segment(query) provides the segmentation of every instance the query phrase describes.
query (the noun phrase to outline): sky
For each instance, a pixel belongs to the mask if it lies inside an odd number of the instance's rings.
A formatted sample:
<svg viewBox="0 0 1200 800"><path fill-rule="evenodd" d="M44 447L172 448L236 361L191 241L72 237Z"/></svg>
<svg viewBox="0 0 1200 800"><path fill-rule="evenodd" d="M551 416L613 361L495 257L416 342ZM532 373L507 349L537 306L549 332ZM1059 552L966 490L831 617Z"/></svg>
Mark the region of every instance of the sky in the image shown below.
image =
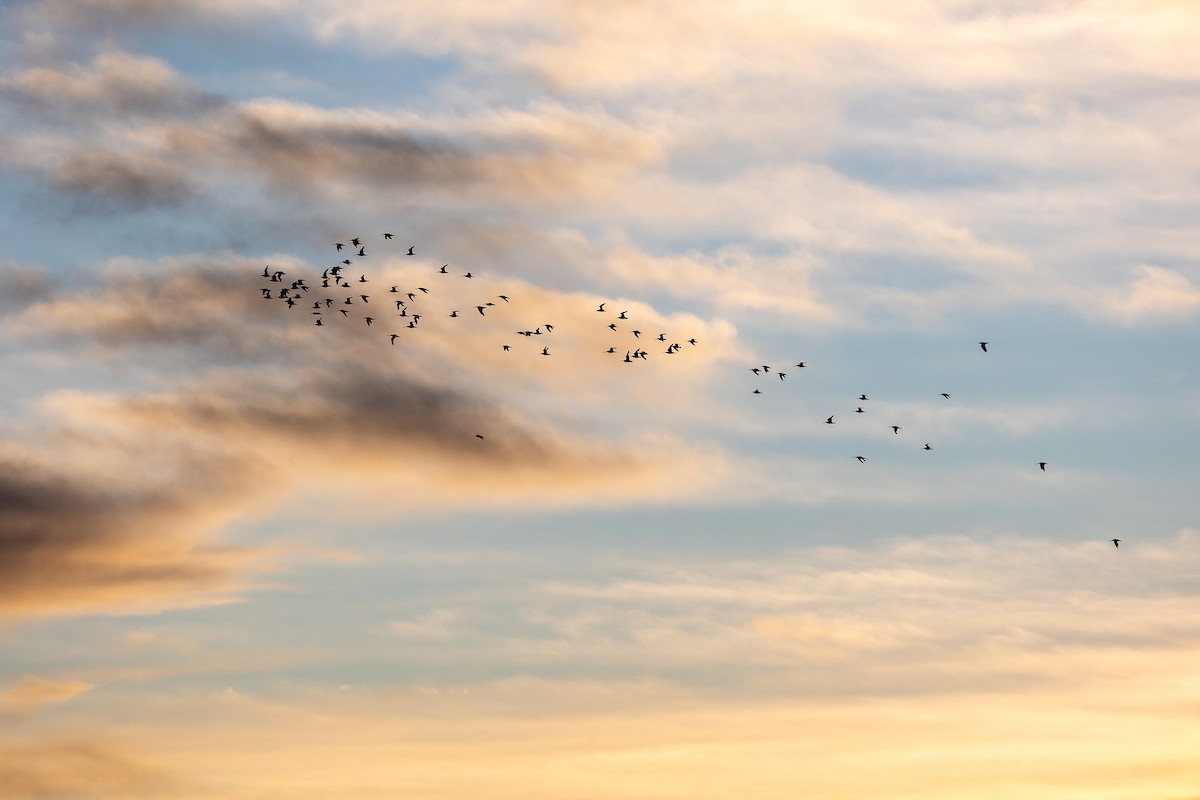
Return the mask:
<svg viewBox="0 0 1200 800"><path fill-rule="evenodd" d="M0 798L665 800L732 797L1194 800L1199 796L1200 530L1195 495L1200 447L1200 10L1188 0L707 1L13 0L0 12Z"/></svg>

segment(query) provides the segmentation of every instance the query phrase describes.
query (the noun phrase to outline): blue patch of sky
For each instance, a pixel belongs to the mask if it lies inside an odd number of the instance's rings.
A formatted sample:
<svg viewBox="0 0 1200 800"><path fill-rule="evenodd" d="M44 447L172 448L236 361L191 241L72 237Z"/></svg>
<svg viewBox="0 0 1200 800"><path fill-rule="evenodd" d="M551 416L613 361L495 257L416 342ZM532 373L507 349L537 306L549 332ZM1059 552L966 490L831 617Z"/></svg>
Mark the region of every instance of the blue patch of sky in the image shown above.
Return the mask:
<svg viewBox="0 0 1200 800"><path fill-rule="evenodd" d="M400 108L421 110L440 106L439 95L447 82L462 69L457 58L424 55L411 52L385 53L359 50L342 40L324 46L300 32L285 30L272 32L256 28L233 28L200 38L191 30L170 30L137 40L137 53L161 58L203 88L230 100L243 101L274 97L326 107Z"/></svg>

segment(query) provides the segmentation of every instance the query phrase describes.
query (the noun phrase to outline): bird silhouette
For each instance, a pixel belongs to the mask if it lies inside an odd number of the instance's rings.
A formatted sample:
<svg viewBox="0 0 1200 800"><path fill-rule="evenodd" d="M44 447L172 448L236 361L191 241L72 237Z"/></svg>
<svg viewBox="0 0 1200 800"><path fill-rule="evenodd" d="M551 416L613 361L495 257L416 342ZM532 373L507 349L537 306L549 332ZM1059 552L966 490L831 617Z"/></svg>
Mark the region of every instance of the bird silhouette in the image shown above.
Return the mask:
<svg viewBox="0 0 1200 800"><path fill-rule="evenodd" d="M510 302L508 296L502 295L501 295L496 296L500 299L501 299L507 303Z"/></svg>
<svg viewBox="0 0 1200 800"><path fill-rule="evenodd" d="M415 255L414 252L414 247L412 246L411 245L406 254L407 256L411 256Z"/></svg>
<svg viewBox="0 0 1200 800"><path fill-rule="evenodd" d="M463 277L470 279L474 277L472 273L468 272L469 273L465 273Z"/></svg>
<svg viewBox="0 0 1200 800"><path fill-rule="evenodd" d="M351 244L357 247L361 245L361 241L360 238L356 237L350 240Z"/></svg>
<svg viewBox="0 0 1200 800"><path fill-rule="evenodd" d="M447 267L448 269L448 264L446 264L441 267L439 271L439 274L448 274Z"/></svg>
<svg viewBox="0 0 1200 800"><path fill-rule="evenodd" d="M805 368L806 366L806 362L800 362L795 365L795 366L799 368Z"/></svg>
<svg viewBox="0 0 1200 800"><path fill-rule="evenodd" d="M502 345L502 349L505 353L506 352L510 351L510 346L506 344Z"/></svg>
<svg viewBox="0 0 1200 800"><path fill-rule="evenodd" d="M834 416L830 416L826 421L826 424L835 424L834 421Z"/></svg>
<svg viewBox="0 0 1200 800"><path fill-rule="evenodd" d="M365 246L359 248L357 255L361 257L365 257Z"/></svg>
<svg viewBox="0 0 1200 800"><path fill-rule="evenodd" d="M398 336L398 334L392 333L390 336L391 344L394 346L396 340Z"/></svg>
<svg viewBox="0 0 1200 800"><path fill-rule="evenodd" d="M898 433L901 428L900 426L891 426L895 434L899 434Z"/></svg>
<svg viewBox="0 0 1200 800"><path fill-rule="evenodd" d="M618 319L624 320L627 319L627 311L623 311L619 313Z"/></svg>
<svg viewBox="0 0 1200 800"><path fill-rule="evenodd" d="M863 456L859 455L861 456L856 456L856 459L861 463L865 463L866 459Z"/></svg>
<svg viewBox="0 0 1200 800"><path fill-rule="evenodd" d="M550 355L548 351L548 347L544 347L541 353L541 355L546 356Z"/></svg>
<svg viewBox="0 0 1200 800"><path fill-rule="evenodd" d="M861 401L866 401L870 399L864 394L860 394L860 395L857 399Z"/></svg>
<svg viewBox="0 0 1200 800"><path fill-rule="evenodd" d="M383 233L382 236L387 240L389 240L393 238L393 234L389 233Z"/></svg>
<svg viewBox="0 0 1200 800"><path fill-rule="evenodd" d="M336 249L339 253L343 248L345 246L344 243L339 242L335 242L334 244L336 248Z"/></svg>
<svg viewBox="0 0 1200 800"><path fill-rule="evenodd" d="M863 408L861 406L856 408L855 413L865 413Z"/></svg>
<svg viewBox="0 0 1200 800"><path fill-rule="evenodd" d="M923 448L925 450L930 450L932 449L930 445L927 443L926 443Z"/></svg>
<svg viewBox="0 0 1200 800"><path fill-rule="evenodd" d="M981 341L979 344L983 352L987 352L987 345L990 343Z"/></svg>
<svg viewBox="0 0 1200 800"><path fill-rule="evenodd" d="M604 307L607 303L601 303L596 310L597 312L602 313L606 310L605 309Z"/></svg>
<svg viewBox="0 0 1200 800"><path fill-rule="evenodd" d="M1114 545L1114 547L1119 548L1120 539L1115 538L1110 540Z"/></svg>
<svg viewBox="0 0 1200 800"><path fill-rule="evenodd" d="M946 399L950 399L951 395L948 393L941 393L941 396Z"/></svg>
<svg viewBox="0 0 1200 800"><path fill-rule="evenodd" d="M1047 462L1038 462L1040 468L1042 472L1046 471L1046 468Z"/></svg>

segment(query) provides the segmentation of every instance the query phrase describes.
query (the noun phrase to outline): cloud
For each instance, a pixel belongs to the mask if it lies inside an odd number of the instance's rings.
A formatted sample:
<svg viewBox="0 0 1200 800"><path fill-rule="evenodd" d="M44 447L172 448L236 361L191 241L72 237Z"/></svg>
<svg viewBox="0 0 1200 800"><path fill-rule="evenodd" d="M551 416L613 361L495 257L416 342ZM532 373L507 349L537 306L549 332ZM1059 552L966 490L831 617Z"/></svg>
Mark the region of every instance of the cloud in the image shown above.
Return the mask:
<svg viewBox="0 0 1200 800"><path fill-rule="evenodd" d="M185 115L214 109L222 104L219 98L195 88L164 61L111 49L97 55L90 64L68 63L63 65L37 67L0 79L0 98L6 98L35 113L68 119L107 115L129 122L130 118Z"/></svg>
<svg viewBox="0 0 1200 800"><path fill-rule="evenodd" d="M242 584L241 579L265 553L249 549L199 544L197 536L229 509L217 504L229 501L230 489L215 492L214 481L175 466L173 477L197 481L190 486L121 480L122 460L106 458L108 471L87 477L50 466L34 453L9 446L0 458L0 493L7 511L0 529L0 615L93 610L138 609L228 601Z"/></svg>
<svg viewBox="0 0 1200 800"><path fill-rule="evenodd" d="M17 683L0 690L0 707L6 707L11 713L26 713L34 710L43 705L63 702L95 687L95 684L79 681L54 680L31 674L25 674Z"/></svg>
<svg viewBox="0 0 1200 800"><path fill-rule="evenodd" d="M87 799L119 796L128 797L159 797L170 788L162 774L108 745L75 737L64 738L32 744L23 743L8 745L0 756L0 798L44 798L48 800Z"/></svg>
<svg viewBox="0 0 1200 800"><path fill-rule="evenodd" d="M1200 309L1200 289L1182 273L1153 265L1140 265L1134 271L1135 277L1126 287L1083 292L1080 298L1082 313L1115 319L1127 325L1156 325L1169 324L1194 316Z"/></svg>

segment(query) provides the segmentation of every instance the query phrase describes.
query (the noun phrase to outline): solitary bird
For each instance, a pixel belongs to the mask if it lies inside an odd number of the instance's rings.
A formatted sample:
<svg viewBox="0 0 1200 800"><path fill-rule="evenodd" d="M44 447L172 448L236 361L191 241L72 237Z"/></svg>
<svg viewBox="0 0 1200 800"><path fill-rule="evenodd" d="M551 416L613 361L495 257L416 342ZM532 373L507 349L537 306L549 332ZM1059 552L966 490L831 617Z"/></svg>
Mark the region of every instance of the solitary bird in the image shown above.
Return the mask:
<svg viewBox="0 0 1200 800"><path fill-rule="evenodd" d="M463 277L470 279L474 277L472 273L468 271Z"/></svg>
<svg viewBox="0 0 1200 800"><path fill-rule="evenodd" d="M448 264L446 264L441 267L439 271L440 274L448 274L447 270L448 266Z"/></svg>
<svg viewBox="0 0 1200 800"><path fill-rule="evenodd" d="M863 456L859 455L861 456L856 456L856 459L861 463L865 463L866 459Z"/></svg>
<svg viewBox="0 0 1200 800"><path fill-rule="evenodd" d="M336 242L334 244L336 248L336 250L340 252L343 248L345 246L344 243Z"/></svg>
<svg viewBox="0 0 1200 800"><path fill-rule="evenodd" d="M394 344L398 336L398 334L392 333L390 336L391 343L394 347Z"/></svg>
<svg viewBox="0 0 1200 800"><path fill-rule="evenodd" d="M627 319L627 311L623 311L619 314L618 318L623 320Z"/></svg>
<svg viewBox="0 0 1200 800"><path fill-rule="evenodd" d="M930 450L932 449L930 445L927 443L926 443L923 448L925 450Z"/></svg>
<svg viewBox="0 0 1200 800"><path fill-rule="evenodd" d="M941 393L941 396L946 399L950 399L951 395L948 393Z"/></svg>
<svg viewBox="0 0 1200 800"><path fill-rule="evenodd" d="M411 256L415 255L414 254L414 247L410 246L406 255Z"/></svg>
<svg viewBox="0 0 1200 800"><path fill-rule="evenodd" d="M758 389L756 389L751 393L756 394L762 394L762 392Z"/></svg>
<svg viewBox="0 0 1200 800"><path fill-rule="evenodd" d="M450 317L455 318L458 316L458 312L459 311L455 310L449 314Z"/></svg>
<svg viewBox="0 0 1200 800"><path fill-rule="evenodd" d="M760 373L760 368L754 367L756 368L750 368L748 369L754 373L754 374L759 375Z"/></svg>
<svg viewBox="0 0 1200 800"><path fill-rule="evenodd" d="M1114 545L1114 547L1119 548L1119 542L1122 540L1115 538L1110 540Z"/></svg>
<svg viewBox="0 0 1200 800"><path fill-rule="evenodd" d="M610 323L608 326L611 330L616 331L618 326L614 323Z"/></svg>
<svg viewBox="0 0 1200 800"><path fill-rule="evenodd" d="M373 323L373 317L368 316L364 317L364 318L368 327L369 326Z"/></svg>
<svg viewBox="0 0 1200 800"><path fill-rule="evenodd" d="M860 406L861 407L857 407L855 413L865 413L863 408Z"/></svg>
<svg viewBox="0 0 1200 800"><path fill-rule="evenodd" d="M984 342L982 340L979 344L983 352L987 352L987 348L988 342Z"/></svg>
<svg viewBox="0 0 1200 800"><path fill-rule="evenodd" d="M782 380L786 377L787 373L784 373L780 372L778 373L777 374L781 381Z"/></svg>
<svg viewBox="0 0 1200 800"><path fill-rule="evenodd" d="M503 295L496 296L500 299L504 300L506 303L509 302L509 298L507 296Z"/></svg>
<svg viewBox="0 0 1200 800"><path fill-rule="evenodd" d="M605 309L604 307L607 303L601 303L596 310L597 312L602 313L606 310Z"/></svg>
<svg viewBox="0 0 1200 800"><path fill-rule="evenodd" d="M357 255L361 257L365 257L365 246L359 248Z"/></svg>
<svg viewBox="0 0 1200 800"><path fill-rule="evenodd" d="M350 240L351 243L356 247L360 246L361 242L360 238L356 237Z"/></svg>
<svg viewBox="0 0 1200 800"><path fill-rule="evenodd" d="M510 346L506 344L502 345L502 349L505 353L506 352L510 351Z"/></svg>
<svg viewBox="0 0 1200 800"><path fill-rule="evenodd" d="M858 399L858 400L862 401L866 401L869 399L865 394L861 394Z"/></svg>
<svg viewBox="0 0 1200 800"><path fill-rule="evenodd" d="M833 420L834 420L834 416L830 416L826 421L826 424L835 424Z"/></svg>
<svg viewBox="0 0 1200 800"><path fill-rule="evenodd" d="M550 355L548 351L548 347L544 347L542 351L541 355L546 356Z"/></svg>
<svg viewBox="0 0 1200 800"><path fill-rule="evenodd" d="M475 434L475 437L481 440L484 440L485 437L481 434Z"/></svg>
<svg viewBox="0 0 1200 800"><path fill-rule="evenodd" d="M641 333L642 332L638 330L633 330L635 331L631 331L636 338L640 338Z"/></svg>
<svg viewBox="0 0 1200 800"><path fill-rule="evenodd" d="M795 365L799 368L805 368L807 363L802 361Z"/></svg>
<svg viewBox="0 0 1200 800"><path fill-rule="evenodd" d="M895 434L899 434L898 433L901 428L900 426L891 426Z"/></svg>
<svg viewBox="0 0 1200 800"><path fill-rule="evenodd" d="M1038 462L1040 467L1041 471L1046 471L1046 468L1047 462Z"/></svg>
<svg viewBox="0 0 1200 800"><path fill-rule="evenodd" d="M382 236L387 240L389 240L393 238L393 234L389 233L383 233Z"/></svg>
<svg viewBox="0 0 1200 800"><path fill-rule="evenodd" d="M485 316L484 312L485 306L476 306L477 309L481 316Z"/></svg>

